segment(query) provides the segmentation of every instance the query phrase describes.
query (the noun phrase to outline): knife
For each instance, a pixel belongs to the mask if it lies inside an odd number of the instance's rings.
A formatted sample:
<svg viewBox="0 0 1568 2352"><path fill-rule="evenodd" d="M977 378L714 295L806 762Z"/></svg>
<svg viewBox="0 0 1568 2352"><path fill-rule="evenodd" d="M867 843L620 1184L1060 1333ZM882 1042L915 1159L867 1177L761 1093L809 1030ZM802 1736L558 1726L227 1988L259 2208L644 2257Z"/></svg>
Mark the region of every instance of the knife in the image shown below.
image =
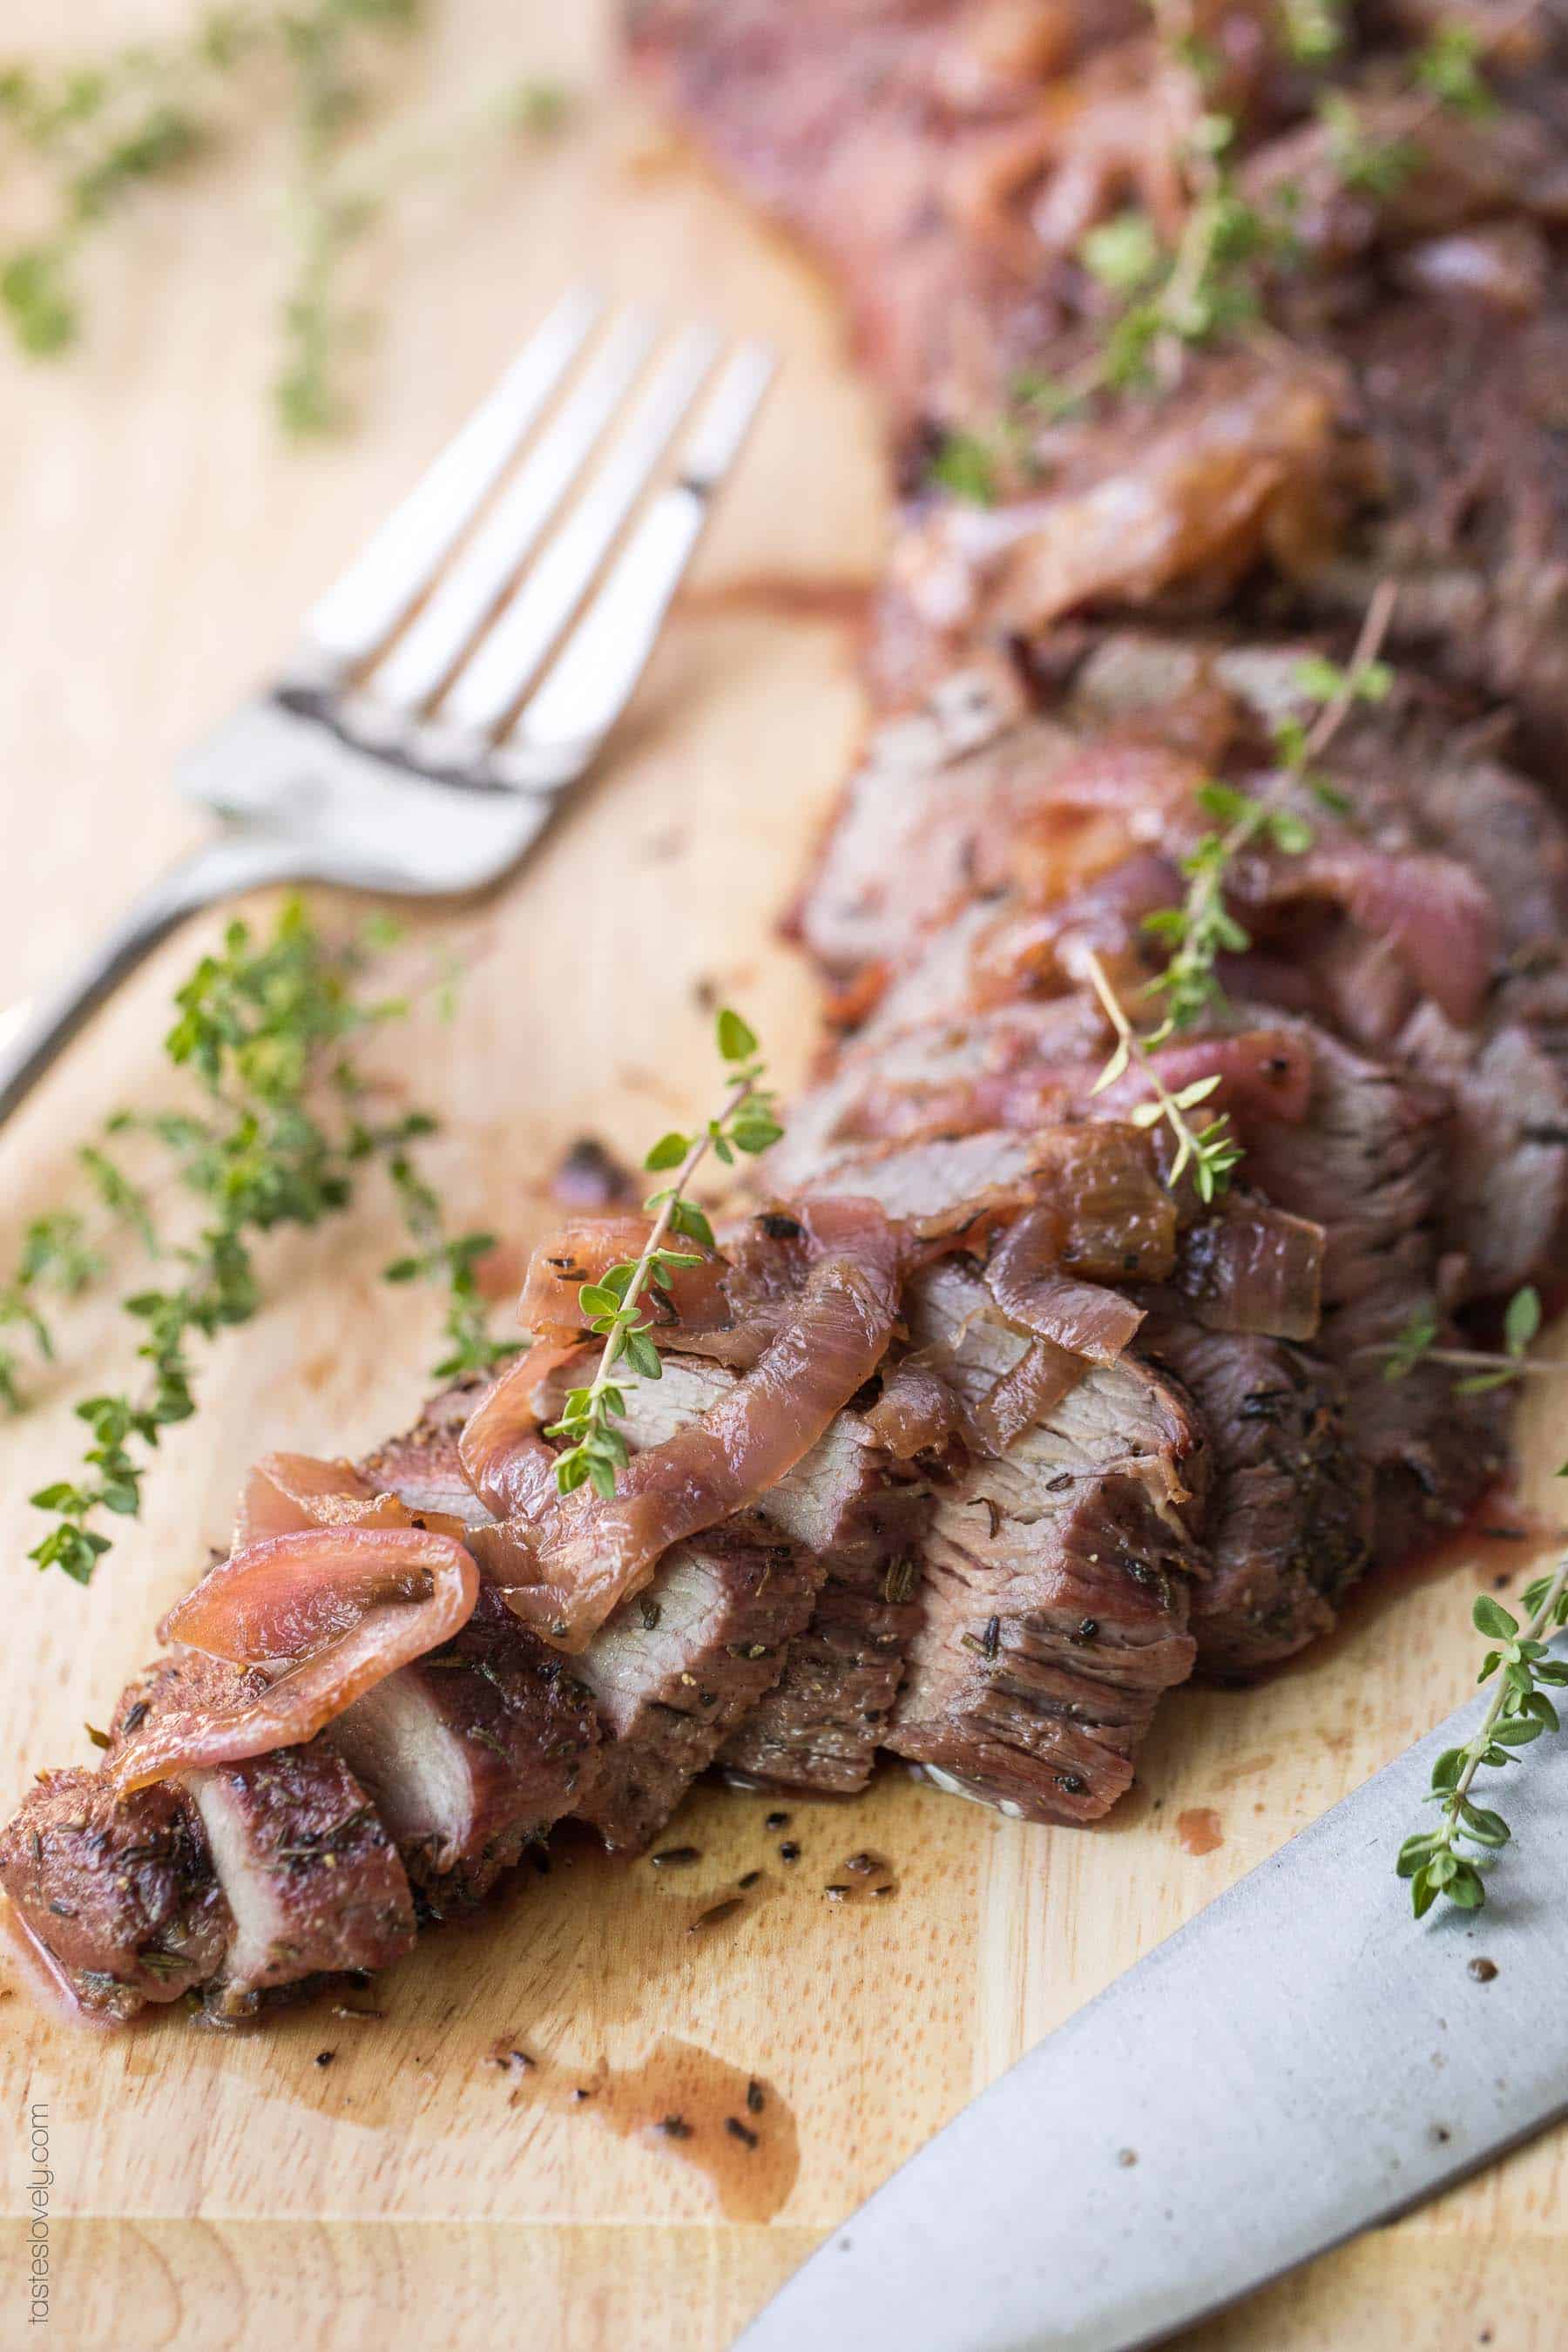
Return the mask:
<svg viewBox="0 0 1568 2352"><path fill-rule="evenodd" d="M1468 1706L1254 1870L1026 2056L902 2168L792 2279L742 2338L736 2352L796 2352L811 2343L904 2352L1126 2352L1157 2342L1351 2236L1403 2212L1568 2113L1568 2027L1560 2022L1568 1864L1568 1738L1536 1742L1507 1784L1514 1833L1481 1914L1441 1907L1417 1927L1393 1864L1402 1839L1432 1817L1423 1805L1436 1755L1470 1737L1477 1711Z"/></svg>

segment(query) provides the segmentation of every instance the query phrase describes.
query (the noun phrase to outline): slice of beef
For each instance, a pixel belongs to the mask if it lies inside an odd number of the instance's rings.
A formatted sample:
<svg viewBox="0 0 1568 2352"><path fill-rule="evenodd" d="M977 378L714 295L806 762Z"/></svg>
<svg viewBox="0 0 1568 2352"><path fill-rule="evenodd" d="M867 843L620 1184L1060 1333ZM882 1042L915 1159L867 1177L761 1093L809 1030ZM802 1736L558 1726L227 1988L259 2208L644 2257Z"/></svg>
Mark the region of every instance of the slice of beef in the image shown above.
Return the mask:
<svg viewBox="0 0 1568 2352"><path fill-rule="evenodd" d="M785 1194L821 1173L848 1146L910 1138L965 1134L984 1129L1035 1129L1049 1124L1070 1108L1080 1087L1065 1080L1103 1066L1108 1031L1099 1008L1086 992L1038 1003L1007 1004L969 1014L955 1009L925 1024L849 1041L826 1076L794 1102L783 1140L773 1148L765 1165L768 1181Z"/></svg>
<svg viewBox="0 0 1568 2352"><path fill-rule="evenodd" d="M100 1773L76 1769L42 1774L0 1836L0 1882L28 1930L63 1970L85 2011L123 2020L146 2004L172 2000L217 1974L236 1927L215 1874L202 1822L185 1790L161 1783L120 1799Z"/></svg>
<svg viewBox="0 0 1568 2352"><path fill-rule="evenodd" d="M574 1814L592 1824L613 1853L636 1853L645 1848L669 1817L692 1780L710 1764L749 1710L783 1672L786 1643L808 1622L821 1579L822 1564L758 1522L750 1530L734 1520L667 1553L646 1591L622 1604L574 1664L596 1702L606 1734Z"/></svg>
<svg viewBox="0 0 1568 2352"><path fill-rule="evenodd" d="M1134 1757L1161 1693L1190 1675L1196 1652L1187 1627L1190 1587L1205 1567L1195 1532L1206 1474L1204 1433L1184 1392L1145 1363L1126 1359L1092 1369L1000 1458L978 1457L949 1490L933 1495L921 1555L923 1615L887 1744L948 1788L1033 1821L1085 1822L1100 1817L1131 1782ZM976 1273L945 1265L911 1286L910 1333L977 1402L1027 1345L996 1314Z"/></svg>
<svg viewBox="0 0 1568 2352"><path fill-rule="evenodd" d="M1467 1299L1505 1298L1528 1281L1556 1286L1568 1272L1568 1061L1556 1058L1542 1043L1537 1022L1500 1018L1507 1003L1519 1003L1521 992L1510 986L1500 991L1484 1037L1455 1028L1430 1003L1420 1007L1400 1033L1400 1049L1415 1069L1444 1087L1453 1107L1447 1178L1439 1207L1443 1253L1463 1266L1462 1292ZM1568 965L1565 961L1557 990L1568 1010Z"/></svg>
<svg viewBox="0 0 1568 2352"><path fill-rule="evenodd" d="M1381 495L1363 510L1348 543L1331 563L1307 570L1291 587L1296 607L1351 618L1380 579L1397 581L1396 642L1430 660L1458 685L1514 700L1542 763L1553 763L1568 701L1568 455L1564 455L1561 388L1568 358L1568 268L1541 251L1540 294L1514 309L1463 285L1396 293L1381 276L1348 289L1321 333L1354 387L1346 423L1363 432L1373 451Z"/></svg>
<svg viewBox="0 0 1568 2352"><path fill-rule="evenodd" d="M912 1555L926 1482L919 1469L895 1462L879 1446L862 1414L839 1412L822 1441L761 1500L760 1516L814 1563L818 1587L810 1621L788 1641L782 1669L724 1743L718 1761L747 1779L847 1794L865 1785L902 1675L906 1645L918 1614ZM624 1432L634 1452L662 1442L719 1401L735 1383L732 1370L693 1358L666 1358L662 1380L628 1386Z"/></svg>
<svg viewBox="0 0 1568 2352"><path fill-rule="evenodd" d="M983 1218L1026 1204L1039 1192L1042 1160L1048 1167L1051 1136L988 1130L957 1137L934 1137L906 1143L864 1144L834 1154L803 1191L811 1195L865 1197L878 1202L889 1217L920 1240L935 1240L973 1229Z"/></svg>
<svg viewBox="0 0 1568 2352"><path fill-rule="evenodd" d="M356 1465L360 1475L377 1490L395 1494L416 1512L423 1508L458 1518L474 1527L487 1522L489 1515L463 1475L457 1446L464 1425L491 1384L491 1376L473 1372L430 1398L411 1427L387 1440Z"/></svg>
<svg viewBox="0 0 1568 2352"><path fill-rule="evenodd" d="M1295 1034L1311 1055L1313 1076L1309 1117L1296 1128L1259 1131L1248 1158L1248 1177L1273 1201L1325 1229L1320 1350L1345 1373L1352 1437L1374 1478L1373 1559L1390 1563L1458 1520L1499 1476L1505 1458L1497 1399L1459 1395L1446 1368L1423 1363L1399 1381L1389 1379L1389 1350L1416 1317L1439 1314L1443 1290L1441 1216L1447 1184L1452 1112L1448 1095L1408 1071L1354 1052L1311 1024L1294 1024Z"/></svg>
<svg viewBox="0 0 1568 2352"><path fill-rule="evenodd" d="M362 1697L332 1727L331 1737L373 1792L426 1907L437 1916L475 1900L572 1806L591 1770L600 1729L593 1699L564 1660L518 1622L487 1587L470 1622L455 1639ZM465 1479L457 1452L459 1433L489 1383L475 1375L434 1397L411 1429L384 1444L358 1466L362 1475L408 1504L482 1526L489 1517Z"/></svg>
<svg viewBox="0 0 1568 2352"><path fill-rule="evenodd" d="M1501 956L1478 1029L1458 1030L1431 1003L1421 1004L1398 1037L1400 1050L1423 1075L1447 1087L1454 1105L1449 1180L1443 1200L1444 1244L1467 1261L1466 1295L1481 1298L1505 1297L1527 1280L1557 1286L1568 1272L1568 815L1550 803L1541 789L1486 753L1460 750L1429 768L1421 798L1426 823L1485 881L1499 916Z"/></svg>
<svg viewBox="0 0 1568 2352"><path fill-rule="evenodd" d="M858 1034L868 1045L918 1027L1030 1000L1051 1000L1073 993L1083 952L1093 949L1112 971L1145 951L1147 915L1177 902L1183 893L1179 870L1167 856L1152 849L1126 857L1059 900L1036 904L1020 892L977 900L922 939L892 977Z"/></svg>
<svg viewBox="0 0 1568 2352"><path fill-rule="evenodd" d="M889 1463L860 1415L845 1411L806 1460L763 1500L764 1515L825 1566L825 1574L809 1622L788 1644L783 1674L727 1742L720 1759L727 1768L754 1780L837 1794L852 1794L866 1786L902 1677L907 1647L919 1616L914 1562L918 1530L928 1490L922 1475Z"/></svg>
<svg viewBox="0 0 1568 2352"><path fill-rule="evenodd" d="M427 1910L438 1916L475 1900L567 1811L591 1775L600 1727L592 1697L563 1659L520 1624L488 1586L468 1624L453 1640L375 1686L337 1720L327 1735L373 1797Z"/></svg>
<svg viewBox="0 0 1568 2352"><path fill-rule="evenodd" d="M1194 1586L1190 1622L1201 1674L1245 1675L1289 1655L1334 1626L1337 1604L1367 1564L1372 1495L1371 1470L1350 1440L1344 1378L1315 1353L1276 1339L1209 1330L1157 1304L1139 1345L1177 1373L1202 1412L1211 1445L1209 1505L1205 1531L1211 1574Z"/></svg>
<svg viewBox="0 0 1568 2352"><path fill-rule="evenodd" d="M262 1993L321 1972L381 1969L412 1947L416 1925L405 1868L365 1790L325 1739L182 1776L200 1822L234 1928L212 1996L230 2014L246 2014ZM198 1703L231 1704L264 1680L189 1650L180 1650L156 1664L123 1695L110 1730L110 1752L163 1707Z"/></svg>
<svg viewBox="0 0 1568 2352"><path fill-rule="evenodd" d="M1047 793L1051 778L1077 751L1076 738L1056 719L1022 717L1022 696L998 693L992 672L973 670L943 678L926 712L879 728L848 784L795 919L801 939L826 972L839 982L852 980L870 965L889 966L904 959L916 939L969 898L995 885L985 856L987 838Z"/></svg>

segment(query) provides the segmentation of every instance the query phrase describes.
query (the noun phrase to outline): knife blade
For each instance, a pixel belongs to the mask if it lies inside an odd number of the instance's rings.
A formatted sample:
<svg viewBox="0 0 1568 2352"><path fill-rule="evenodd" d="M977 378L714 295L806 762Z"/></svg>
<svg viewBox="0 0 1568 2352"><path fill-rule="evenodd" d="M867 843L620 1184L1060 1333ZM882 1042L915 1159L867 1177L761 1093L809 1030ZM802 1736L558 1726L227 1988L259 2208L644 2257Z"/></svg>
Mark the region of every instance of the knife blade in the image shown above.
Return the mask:
<svg viewBox="0 0 1568 2352"><path fill-rule="evenodd" d="M908 2162L792 2279L741 2339L736 2352L794 2352L812 2342L911 2352L1127 2352L1156 2342L1361 2231L1396 2216L1568 2113L1568 2029L1561 2024L1564 1889L1568 1887L1568 1737L1539 1740L1507 1780L1514 1833L1482 1914L1438 1909L1416 1926L1393 1862L1402 1839L1433 1817L1423 1808L1436 1756L1471 1736L1479 1713L1471 1704L1284 1846L1040 2043Z"/></svg>

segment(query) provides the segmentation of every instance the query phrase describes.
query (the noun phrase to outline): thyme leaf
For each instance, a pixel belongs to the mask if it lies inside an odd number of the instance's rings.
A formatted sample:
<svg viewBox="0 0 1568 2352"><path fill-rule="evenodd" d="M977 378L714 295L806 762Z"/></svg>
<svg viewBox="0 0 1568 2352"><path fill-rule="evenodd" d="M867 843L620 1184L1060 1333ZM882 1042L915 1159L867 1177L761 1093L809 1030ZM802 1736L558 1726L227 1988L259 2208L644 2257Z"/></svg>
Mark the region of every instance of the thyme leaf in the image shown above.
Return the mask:
<svg viewBox="0 0 1568 2352"><path fill-rule="evenodd" d="M1547 1646L1552 1634L1568 1625L1568 1561L1566 1555L1552 1573L1533 1581L1522 1594L1523 1623L1489 1594L1481 1594L1472 1605L1472 1622L1491 1644L1482 1660L1477 1681L1496 1680L1491 1701L1472 1739L1441 1753L1433 1769L1428 1801L1440 1807L1436 1828L1411 1835L1399 1847L1397 1874L1410 1883L1413 1914L1419 1920L1441 1899L1465 1910L1479 1910L1487 1901L1487 1887L1476 1855L1461 1850L1467 1845L1485 1853L1498 1852L1510 1841L1510 1824L1500 1811L1477 1804L1470 1793L1479 1769L1501 1770L1519 1760L1517 1751L1562 1727L1548 1689L1568 1685L1568 1662L1551 1657Z"/></svg>
<svg viewBox="0 0 1568 2352"><path fill-rule="evenodd" d="M1269 282L1300 259L1300 186L1287 180L1258 200L1247 194L1237 167L1241 126L1217 104L1225 61L1201 36L1195 0L1149 0L1151 15L1185 121L1176 159L1185 188L1185 214L1174 240L1163 236L1148 212L1131 207L1090 228L1078 247L1077 261L1109 302L1098 346L1058 380L1031 373L1016 386L1008 410L988 433L951 430L939 446L927 478L958 497L986 506L997 501L1006 475L1035 469L1026 429L1031 421L1049 424L1100 394L1174 386L1193 349L1267 334ZM1446 110L1481 116L1496 103L1481 68L1518 26L1530 21L1539 0L1526 0L1484 29L1446 22L1409 58L1407 93L1426 101L1414 110L1412 131ZM1345 188L1382 200L1395 193L1425 163L1418 138L1380 135L1344 89L1325 88L1315 101L1331 167ZM1348 46L1348 0L1278 0L1277 22L1287 56L1310 70L1331 69Z"/></svg>
<svg viewBox="0 0 1568 2352"><path fill-rule="evenodd" d="M420 160L405 151L381 157L351 185L344 162L375 97L371 70L379 54L413 36L428 18L427 0L240 0L198 10L183 36L112 49L95 61L55 68L22 60L0 70L0 131L44 185L48 216L38 234L0 255L0 316L20 351L37 359L59 356L79 338L83 316L77 273L83 251L147 186L177 182L245 125L283 109L290 130L286 225L290 248L289 281L279 313L281 349L272 393L279 423L293 435L315 435L342 425L349 411L339 380L342 362L363 339L363 320L341 293L342 265ZM506 90L484 110L491 128L531 140L553 134L568 117L569 97L558 84L532 79ZM471 151L475 124L429 151L445 162Z"/></svg>
<svg viewBox="0 0 1568 2352"><path fill-rule="evenodd" d="M1134 1106L1128 1116L1137 1127L1168 1126L1177 1147L1165 1181L1173 1190L1190 1167L1199 1197L1206 1203L1224 1193L1243 1154L1226 1114L1195 1127L1186 1116L1217 1090L1218 1076L1201 1078L1173 1094L1166 1087L1152 1052L1224 1004L1216 967L1221 953L1247 951L1251 938L1226 906L1226 885L1234 862L1247 848L1266 843L1288 854L1300 854L1312 841L1311 828L1290 803L1355 703L1384 699L1393 677L1377 656L1393 614L1396 591L1384 582L1371 599L1348 668L1315 656L1299 665L1296 682L1300 694L1320 706L1310 728L1289 719L1275 733L1282 764L1266 791L1250 796L1212 779L1199 789L1199 804L1221 829L1205 832L1182 863L1189 885L1182 906L1155 910L1144 919L1144 929L1169 950L1165 965L1149 985L1163 1002L1163 1018L1150 1034L1138 1034L1097 953L1084 957L1084 970L1116 1034L1117 1044L1090 1092L1100 1093L1135 1063L1151 1088L1151 1100Z"/></svg>
<svg viewBox="0 0 1568 2352"><path fill-rule="evenodd" d="M624 1436L612 1424L626 1412L624 1364L635 1376L658 1381L663 1366L652 1337L653 1319L641 1312L651 1290L671 1286L671 1268L700 1263L699 1253L668 1249L668 1236L684 1236L710 1251L715 1244L706 1213L687 1197L689 1184L710 1150L725 1165L733 1165L736 1153L759 1154L781 1137L773 1094L766 1088L756 1036L738 1013L725 1007L716 1015L716 1046L729 1071L729 1090L721 1108L692 1135L673 1130L658 1139L646 1156L645 1167L654 1172L676 1170L672 1183L651 1193L644 1205L655 1219L639 1259L613 1265L578 1293L580 1308L605 1344L593 1381L568 1393L560 1419L544 1432L573 1441L555 1461L556 1483L563 1496L590 1483L603 1498L612 1496L629 1457Z"/></svg>
<svg viewBox="0 0 1568 2352"><path fill-rule="evenodd" d="M1531 1359L1528 1350L1542 1328L1542 1311L1540 1295L1532 1284L1518 1288L1508 1302L1503 1319L1503 1347L1500 1351L1438 1346L1439 1318L1435 1305L1417 1307L1394 1339L1363 1352L1384 1359L1384 1379L1393 1383L1405 1379L1422 1363L1449 1367L1465 1375L1452 1383L1456 1395L1478 1395L1531 1376L1555 1377L1568 1370L1568 1363L1555 1359Z"/></svg>
<svg viewBox="0 0 1568 2352"><path fill-rule="evenodd" d="M349 942L328 940L296 898L285 905L269 937L257 939L244 920L230 923L219 951L205 956L175 996L176 1018L164 1044L170 1060L195 1082L199 1108L149 1114L119 1112L79 1157L84 1177L108 1222L98 1237L76 1208L57 1210L26 1226L14 1274L0 1294L0 1326L20 1327L43 1359L56 1351L44 1297L70 1297L108 1279L112 1236L129 1230L164 1270L161 1283L130 1291L121 1302L136 1330L140 1379L132 1386L87 1397L75 1408L89 1439L72 1475L42 1486L30 1499L54 1521L27 1557L86 1584L110 1544L102 1517L136 1517L162 1433L196 1412L200 1354L226 1329L251 1320L263 1301L257 1243L282 1227L312 1228L353 1205L361 1174L372 1162L384 1168L418 1253L388 1270L395 1280L426 1279L444 1292L447 1351L437 1376L489 1366L514 1349L489 1339L475 1267L492 1244L485 1234L447 1234L440 1198L418 1165L418 1147L437 1130L431 1116L416 1109L379 1126L365 1117L373 1085L357 1055L363 1038L410 1010L406 999L374 996L365 986L376 954L395 936L384 926ZM197 1238L172 1242L160 1228L154 1192L184 1193L198 1208ZM158 1187L135 1182L108 1147L110 1138L138 1137L161 1162ZM26 1404L16 1351L0 1352L0 1397L16 1411Z"/></svg>

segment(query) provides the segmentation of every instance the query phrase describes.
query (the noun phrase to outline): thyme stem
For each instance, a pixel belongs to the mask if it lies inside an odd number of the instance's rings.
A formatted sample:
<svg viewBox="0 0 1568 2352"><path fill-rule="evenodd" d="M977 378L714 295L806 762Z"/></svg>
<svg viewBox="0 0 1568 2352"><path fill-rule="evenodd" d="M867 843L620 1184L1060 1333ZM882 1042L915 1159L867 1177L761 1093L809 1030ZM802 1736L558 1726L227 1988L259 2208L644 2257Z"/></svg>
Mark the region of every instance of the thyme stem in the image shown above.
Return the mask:
<svg viewBox="0 0 1568 2352"><path fill-rule="evenodd" d="M1399 589L1391 579L1380 581L1371 598L1348 666L1334 693L1328 698L1305 737L1299 763L1303 770L1326 750L1362 693L1358 681L1378 658L1392 621Z"/></svg>
<svg viewBox="0 0 1568 2352"><path fill-rule="evenodd" d="M680 1201L713 1144L714 1135L711 1126L698 1135L660 1204L642 1252L626 1284L623 1303L626 1309L635 1310L646 1288ZM618 1319L607 1335L589 1395L597 1400L613 1385L610 1376L625 1349L626 1325ZM754 1092L753 1083L748 1079L734 1086L719 1116L719 1126L726 1124Z"/></svg>
<svg viewBox="0 0 1568 2352"><path fill-rule="evenodd" d="M1505 1367L1510 1380L1532 1376L1559 1377L1568 1372L1568 1360L1505 1356L1483 1350L1428 1347L1422 1349L1419 1361L1458 1369L1488 1371ZM1384 1342L1359 1349L1353 1352L1359 1359L1391 1359L1402 1352L1398 1342Z"/></svg>
<svg viewBox="0 0 1568 2352"><path fill-rule="evenodd" d="M1464 1750L1466 1761L1443 1813L1451 1832L1458 1823L1460 1808L1467 1798L1506 1706L1511 1685L1501 1678L1479 1730ZM1552 1625L1560 1600L1568 1590L1568 1555L1564 1555L1549 1584L1545 1597L1529 1622L1523 1637L1530 1643L1538 1643Z"/></svg>
<svg viewBox="0 0 1568 2352"><path fill-rule="evenodd" d="M419 1169L418 1146L437 1129L428 1113L409 1110L384 1123L370 1123L376 1082L356 1057L359 1040L410 1009L407 998L371 999L361 987L371 949L390 943L387 927L369 928L361 941L331 942L312 926L300 901L289 900L267 940L237 919L176 994L179 1017L164 1043L168 1058L195 1076L200 1089L194 1108L116 1115L79 1160L100 1202L161 1261L162 1281L121 1299L139 1333L137 1386L83 1399L76 1410L91 1436L74 1475L39 1488L31 1498L54 1522L27 1556L85 1584L111 1540L100 1531L103 1515L137 1516L153 1458L168 1427L191 1418L196 1409L201 1348L256 1315L263 1300L257 1244L281 1227L313 1228L353 1204L362 1171L379 1162L390 1176L404 1220L423 1253L386 1270L393 1280L431 1279L444 1289L449 1355L438 1373L491 1365L513 1349L490 1339L475 1265L492 1244L488 1234L450 1233L439 1196ZM79 1212L68 1208L32 1221L13 1281L0 1291L0 1326L22 1324L43 1356L53 1355L53 1333L39 1307L39 1285L68 1298L107 1278L110 1264ZM201 1204L202 1224L195 1240L175 1246L162 1234L153 1207L170 1184ZM167 1171L161 1184L135 1184L105 1145L131 1133L162 1148ZM24 1406L14 1356L0 1348L0 1397L15 1411Z"/></svg>
<svg viewBox="0 0 1568 2352"><path fill-rule="evenodd" d="M1472 1606L1472 1622L1497 1645L1485 1655L1478 1680L1496 1677L1496 1689L1479 1726L1468 1741L1440 1755L1433 1768L1429 1801L1441 1806L1438 1828L1406 1839L1398 1852L1397 1874L1410 1882L1414 1914L1419 1920L1441 1897L1466 1910L1479 1910L1487 1900L1485 1883L1475 1860L1458 1851L1459 1842L1496 1852L1510 1842L1511 1832L1502 1814L1476 1803L1470 1794L1480 1768L1501 1769L1517 1759L1516 1751L1562 1726L1546 1687L1568 1685L1568 1662L1551 1656L1547 1645L1552 1634L1568 1622L1568 1556L1564 1554L1553 1573L1526 1588L1524 1625L1489 1594L1479 1594Z"/></svg>
<svg viewBox="0 0 1568 2352"><path fill-rule="evenodd" d="M1151 1087L1152 1105L1134 1107L1133 1124L1152 1125L1163 1117L1177 1139L1177 1153L1166 1181L1173 1189L1190 1163L1201 1199L1208 1202L1227 1188L1229 1172L1241 1156L1225 1116L1195 1130L1184 1115L1216 1088L1218 1077L1205 1078L1173 1095L1111 985L1097 950L1088 950L1082 959L1083 968L1119 1038L1120 1048L1097 1084L1104 1085L1130 1063L1135 1064Z"/></svg>
<svg viewBox="0 0 1568 2352"><path fill-rule="evenodd" d="M714 1247L713 1232L704 1213L687 1198L687 1188L710 1150L729 1166L737 1152L760 1153L780 1136L773 1095L763 1087L763 1066L754 1059L758 1040L739 1015L726 1007L716 1015L716 1042L721 1057L732 1067L729 1091L721 1110L692 1136L672 1131L653 1146L644 1163L651 1171L675 1170L674 1181L644 1203L656 1216L638 1259L611 1266L579 1292L581 1309L605 1341L593 1381L568 1393L560 1419L544 1432L574 1441L555 1460L556 1486L563 1496L589 1482L605 1499L615 1494L618 1473L629 1460L626 1440L611 1424L626 1408L617 1368L626 1360L635 1373L657 1381L663 1373L651 1322L638 1317L648 1286L670 1288L672 1267L700 1263L695 1255L666 1247L670 1234L694 1239L707 1251Z"/></svg>

